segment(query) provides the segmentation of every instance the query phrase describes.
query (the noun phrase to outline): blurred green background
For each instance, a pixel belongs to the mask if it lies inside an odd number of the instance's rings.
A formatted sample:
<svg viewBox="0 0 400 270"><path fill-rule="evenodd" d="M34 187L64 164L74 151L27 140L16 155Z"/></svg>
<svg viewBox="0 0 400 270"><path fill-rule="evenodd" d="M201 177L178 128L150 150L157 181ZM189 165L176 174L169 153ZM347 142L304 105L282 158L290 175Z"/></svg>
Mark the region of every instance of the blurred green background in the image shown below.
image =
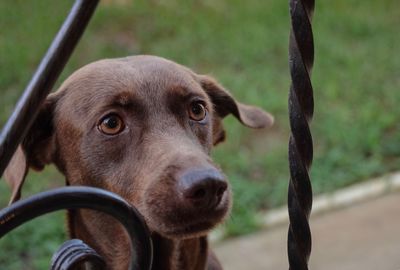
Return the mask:
<svg viewBox="0 0 400 270"><path fill-rule="evenodd" d="M287 144L289 133L287 99L290 82L287 60L289 26L288 1L268 0L264 1L254 0L189 0L116 1L108 0L101 4L60 79L58 85L78 67L99 59L139 54L152 54L165 57L190 67L198 72L212 74L242 102L258 105L276 115L276 124L272 129L255 131L244 128L231 116L224 121L228 136L227 142L215 149L213 154L216 161L221 164L233 186L235 200L232 214L225 227L229 236L252 232L259 227L255 212L285 204L288 179ZM315 61L312 79L314 87L315 115L311 126L315 147L315 155L311 175L314 193L328 192L400 168L400 105L400 59L398 51L400 47L400 5L398 0L334 0L317 0L314 18ZM17 100L69 10L72 1L37 0L33 1L18 0L12 1L0 0L0 124L3 126ZM52 252L65 240L64 213L57 213L32 222L0 240L0 269L47 269ZM31 173L24 189L24 196L63 185L63 177L51 167L40 173ZM7 204L10 192L4 181L0 181L0 208Z"/></svg>

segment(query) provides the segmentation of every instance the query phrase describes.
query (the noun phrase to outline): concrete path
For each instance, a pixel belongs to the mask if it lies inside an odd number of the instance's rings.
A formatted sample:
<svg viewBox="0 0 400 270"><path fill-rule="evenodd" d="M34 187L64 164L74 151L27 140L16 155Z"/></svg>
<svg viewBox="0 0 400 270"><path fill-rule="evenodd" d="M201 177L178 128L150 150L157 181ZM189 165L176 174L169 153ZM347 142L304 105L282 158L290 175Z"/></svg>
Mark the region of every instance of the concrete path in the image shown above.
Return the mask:
<svg viewBox="0 0 400 270"><path fill-rule="evenodd" d="M309 266L310 270L400 270L400 192L395 192L372 200L339 210L311 218L310 222L313 238L313 247ZM245 237L224 241L214 245L214 249L226 270L273 270L288 269L286 246L287 224Z"/></svg>

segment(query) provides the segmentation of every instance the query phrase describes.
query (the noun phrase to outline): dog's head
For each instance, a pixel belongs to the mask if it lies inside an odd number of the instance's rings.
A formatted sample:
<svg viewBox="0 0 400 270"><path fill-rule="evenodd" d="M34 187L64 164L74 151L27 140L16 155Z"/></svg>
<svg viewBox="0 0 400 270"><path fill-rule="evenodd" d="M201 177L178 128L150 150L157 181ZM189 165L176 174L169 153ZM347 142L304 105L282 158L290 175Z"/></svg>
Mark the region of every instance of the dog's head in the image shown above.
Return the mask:
<svg viewBox="0 0 400 270"><path fill-rule="evenodd" d="M120 59L99 61L81 68L66 80L59 90L47 98L34 124L13 158L4 175L13 188L13 200L18 199L28 166L41 171L46 164L54 163L65 176L69 185L88 185L102 188L117 193L138 208L151 230L167 237L178 238L202 235L224 219L229 210L231 193L225 176L212 161L209 154L212 147L224 140L225 136L221 120L229 114L233 114L240 122L249 127L258 128L270 126L273 121L272 116L257 108L239 103L220 85L210 77L196 74L187 68L162 58L150 56L137 56Z"/></svg>

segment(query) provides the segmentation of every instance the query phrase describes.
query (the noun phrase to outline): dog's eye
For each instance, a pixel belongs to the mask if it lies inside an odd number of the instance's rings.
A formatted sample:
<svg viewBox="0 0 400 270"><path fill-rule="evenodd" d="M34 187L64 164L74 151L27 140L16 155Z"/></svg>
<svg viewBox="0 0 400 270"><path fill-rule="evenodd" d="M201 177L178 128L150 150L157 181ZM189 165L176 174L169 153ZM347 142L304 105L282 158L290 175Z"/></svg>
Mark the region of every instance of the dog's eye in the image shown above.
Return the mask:
<svg viewBox="0 0 400 270"><path fill-rule="evenodd" d="M192 120L197 121L201 121L206 117L207 113L207 111L203 103L198 101L194 101L196 102L192 102L189 109L189 115Z"/></svg>
<svg viewBox="0 0 400 270"><path fill-rule="evenodd" d="M120 116L119 116L115 114L111 114L106 116L99 122L98 129L103 133L109 135L115 135L119 133L123 130L125 126Z"/></svg>

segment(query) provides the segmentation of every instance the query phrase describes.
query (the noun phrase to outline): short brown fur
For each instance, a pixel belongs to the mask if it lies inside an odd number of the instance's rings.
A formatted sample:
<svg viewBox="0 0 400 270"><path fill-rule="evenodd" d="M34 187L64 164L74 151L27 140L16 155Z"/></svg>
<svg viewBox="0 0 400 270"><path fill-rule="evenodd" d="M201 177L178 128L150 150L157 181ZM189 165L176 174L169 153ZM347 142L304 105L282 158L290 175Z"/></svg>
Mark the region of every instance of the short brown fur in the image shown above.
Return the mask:
<svg viewBox="0 0 400 270"><path fill-rule="evenodd" d="M12 202L18 199L28 166L41 171L46 164L54 163L65 176L67 185L87 185L102 188L119 194L138 209L145 219L151 231L154 244L154 270L187 270L222 269L214 254L208 248L207 233L227 216L231 205L231 193L229 189L224 190L216 205L211 208L197 207L191 197L182 197L181 183L185 173L191 173L191 177L211 171L220 177L219 181L226 181L217 165L213 163L209 155L212 147L226 139L221 119L231 113L246 126L257 128L269 127L273 121L272 116L257 108L239 103L220 85L213 78L197 74L187 68L162 58L151 56L135 56L125 58L99 61L88 65L77 71L66 80L59 90L47 98L36 121L6 170L5 177L13 189ZM129 244L124 231L111 217L89 210L77 210L68 212L68 224L70 236L82 239L106 258L108 270L126 269L129 258ZM118 116L124 123L123 130L114 135L104 134L99 126L109 114ZM192 102L201 102L207 113L202 121L195 121L189 117Z"/></svg>

